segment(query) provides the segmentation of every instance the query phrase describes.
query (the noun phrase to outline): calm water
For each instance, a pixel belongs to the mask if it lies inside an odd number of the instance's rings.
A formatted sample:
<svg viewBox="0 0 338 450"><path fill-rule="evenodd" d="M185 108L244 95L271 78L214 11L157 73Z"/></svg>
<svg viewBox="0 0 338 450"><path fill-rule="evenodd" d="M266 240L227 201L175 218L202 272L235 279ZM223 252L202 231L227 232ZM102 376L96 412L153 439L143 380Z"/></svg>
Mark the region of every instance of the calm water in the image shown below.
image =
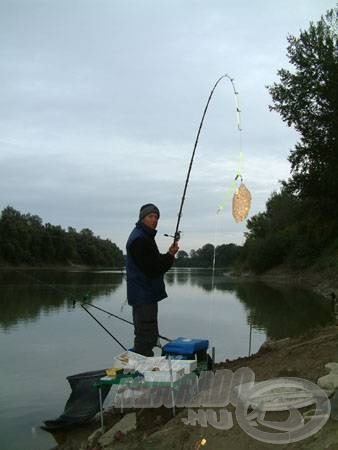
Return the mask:
<svg viewBox="0 0 338 450"><path fill-rule="evenodd" d="M111 271L69 272L44 271L12 272L0 271L0 387L0 450L48 450L56 444L53 436L39 428L43 420L55 418L61 414L70 391L65 377L79 372L111 367L113 356L123 351L113 340L78 304L74 308L72 298L83 299L131 321L131 310L127 304L121 309L125 296L125 281L122 273ZM210 346L216 346L216 361L248 355L251 334L251 351L256 352L266 337L277 338L300 334L307 329L331 322L330 310L323 304L318 296L294 288L276 289L257 282L235 282L220 274L215 277L214 289L212 289L210 271L176 269L168 273L166 279L168 298L160 303L159 313L160 333L170 338L181 336L209 338ZM132 347L133 330L131 326L91 308L91 312L127 347Z"/></svg>

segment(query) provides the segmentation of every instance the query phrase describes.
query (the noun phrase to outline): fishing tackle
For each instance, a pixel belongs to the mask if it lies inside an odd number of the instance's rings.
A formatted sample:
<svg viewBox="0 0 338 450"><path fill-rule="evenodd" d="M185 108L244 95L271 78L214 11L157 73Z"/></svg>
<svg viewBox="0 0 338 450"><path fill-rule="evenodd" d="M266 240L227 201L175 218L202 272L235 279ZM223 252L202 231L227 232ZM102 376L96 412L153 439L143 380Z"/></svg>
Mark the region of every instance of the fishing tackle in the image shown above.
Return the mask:
<svg viewBox="0 0 338 450"><path fill-rule="evenodd" d="M240 166L237 173L235 181L239 175L242 178L240 171L241 170L242 152L242 147L241 132L242 132L240 116L240 110L238 96L238 92L235 87L234 80L228 74L224 74L217 80L212 89L209 96L204 109L197 133L191 157L186 178L184 186L183 193L179 209L177 222L174 235L166 235L174 238L174 243L178 241L180 237L179 227L182 215L182 212L184 204L191 171L199 138L204 121L209 105L211 99L217 86L221 80L227 78L231 83L235 98L236 107L237 127L240 134ZM249 211L250 201L244 206L248 207L247 212ZM220 205L218 212L223 209L224 205ZM251 201L251 195L250 198Z"/></svg>
<svg viewBox="0 0 338 450"><path fill-rule="evenodd" d="M126 352L127 348L97 319L92 313L90 313L87 308L88 306L96 309L110 316L120 320L131 325L134 325L134 323L130 321L108 311L85 301L88 299L88 294L84 296L82 300L77 299L71 295L63 289L58 288L51 284L45 283L35 276L29 275L18 270L12 269L21 276L36 282L42 285L48 287L54 291L66 295L72 302L72 307L75 308L76 304L80 302L80 306L109 334ZM159 338L160 338L169 342L173 340L159 334Z"/></svg>

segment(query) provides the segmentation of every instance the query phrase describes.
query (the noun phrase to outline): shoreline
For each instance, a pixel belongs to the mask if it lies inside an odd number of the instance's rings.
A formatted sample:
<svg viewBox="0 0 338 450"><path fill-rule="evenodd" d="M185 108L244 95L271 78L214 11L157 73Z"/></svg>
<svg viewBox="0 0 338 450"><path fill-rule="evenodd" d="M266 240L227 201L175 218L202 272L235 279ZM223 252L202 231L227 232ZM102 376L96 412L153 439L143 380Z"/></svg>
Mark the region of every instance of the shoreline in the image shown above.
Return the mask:
<svg viewBox="0 0 338 450"><path fill-rule="evenodd" d="M247 448L258 450L270 448L262 442L251 437L243 431L236 422L235 409L231 404L228 409L233 417L233 428L224 430L210 425L205 427L184 425L181 420L187 418L188 410L177 410L177 417L172 417L170 410L164 408L127 411L123 414L118 410L106 408L105 419L107 434L126 414L136 414L136 428L126 434L112 434L106 450L168 450L181 443L181 449L188 450L195 448L199 437L206 436L210 448L240 450ZM269 342L269 345L261 347L256 353L248 357L242 357L217 363L214 368L220 370L227 369L233 372L243 367L249 367L254 373L257 382L283 377L293 377L300 378L316 383L318 378L328 374L325 365L329 362L338 361L338 328L334 324L311 330L306 335ZM279 268L259 276L248 274L234 274L228 273L224 275L240 282L261 281L267 284L283 286L297 286L314 291L328 301L332 292L338 293L338 275L333 272L319 273L308 271L302 273ZM93 442L93 435L101 436L99 432L100 421L96 419L86 427L55 434L56 445L52 450L97 449L103 448L97 442ZM330 419L315 435L298 442L279 446L280 450L317 450L319 441L327 448L333 448L337 441L337 422ZM72 265L64 267L44 267L45 270L92 270L97 268ZM36 266L30 270L38 270ZM28 267L21 267L23 271ZM275 418L281 420L279 416Z"/></svg>
<svg viewBox="0 0 338 450"><path fill-rule="evenodd" d="M338 298L338 272L333 270L330 271L316 272L312 270L308 270L300 272L283 269L282 270L277 268L263 274L260 279L266 283L273 283L283 285L293 285L302 287L311 290L327 299L332 300L332 294Z"/></svg>
<svg viewBox="0 0 338 450"><path fill-rule="evenodd" d="M33 266L27 266L23 265L17 266L0 265L0 271L11 271L9 270L16 271L25 270L29 271L38 270L51 270L60 271L81 270L85 271L98 270L119 270L123 271L124 267L116 267L94 266L90 266L73 264L71 265L55 265Z"/></svg>
<svg viewBox="0 0 338 450"><path fill-rule="evenodd" d="M226 276L229 276L235 280L261 281L268 285L277 286L294 286L313 291L327 300L332 300L332 293L338 298L338 271L333 270L317 271L310 269L302 271L293 270L283 267L278 267L258 275L251 273L227 273Z"/></svg>
<svg viewBox="0 0 338 450"><path fill-rule="evenodd" d="M202 427L196 423L194 427L187 425L181 421L187 419L189 408L177 409L177 415L173 417L170 409L162 407L155 409L135 409L125 410L122 415L120 409L105 409L105 430L108 442L104 447L105 450L169 450L176 447L180 442L180 449L189 450L196 448L196 442L202 437L206 437L207 441L211 448L220 449L243 450L247 448L254 450L271 449L269 445L248 435L236 422L236 408L232 403L225 407L233 419L232 426L225 429L209 424ZM303 379L313 383L317 383L318 378L326 375L328 371L325 365L329 362L338 360L338 326L331 325L326 327L315 329L303 336L274 342L278 344L261 350L249 357L242 357L218 363L214 366L216 370L228 370L233 373L246 366L254 372L256 382L286 377L294 377ZM64 433L57 446L52 450L97 449L102 449L98 442L102 434L99 428L100 424L98 418L87 428L77 429ZM338 433L337 422L330 418L327 423L312 436L303 439L298 442L279 445L279 450L317 450L321 448L334 449L337 443ZM125 416L135 415L136 424L135 428L125 434L116 432L120 420ZM273 420L284 422L283 412L273 412ZM218 411L220 407L215 407L211 410ZM115 428L114 434L109 432ZM323 446L318 447L319 441ZM305 412L310 410L310 405Z"/></svg>

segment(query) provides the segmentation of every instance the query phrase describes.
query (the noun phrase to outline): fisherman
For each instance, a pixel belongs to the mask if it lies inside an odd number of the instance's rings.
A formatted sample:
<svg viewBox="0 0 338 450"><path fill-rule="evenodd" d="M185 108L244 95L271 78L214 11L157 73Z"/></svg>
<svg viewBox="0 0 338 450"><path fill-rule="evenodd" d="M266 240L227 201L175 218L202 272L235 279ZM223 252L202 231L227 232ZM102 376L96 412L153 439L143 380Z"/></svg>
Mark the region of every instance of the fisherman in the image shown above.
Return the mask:
<svg viewBox="0 0 338 450"><path fill-rule="evenodd" d="M173 243L165 254L160 253L155 241L156 229L160 215L159 209L153 203L149 203L142 206L139 213L139 219L129 237L126 245L127 253L127 260L126 264L127 276L127 294L128 302L132 307L133 311L134 333L135 337L133 351L146 356L153 356L153 348L157 343L159 334L158 327L158 301L167 297L163 276L173 265L178 248L177 242Z"/></svg>

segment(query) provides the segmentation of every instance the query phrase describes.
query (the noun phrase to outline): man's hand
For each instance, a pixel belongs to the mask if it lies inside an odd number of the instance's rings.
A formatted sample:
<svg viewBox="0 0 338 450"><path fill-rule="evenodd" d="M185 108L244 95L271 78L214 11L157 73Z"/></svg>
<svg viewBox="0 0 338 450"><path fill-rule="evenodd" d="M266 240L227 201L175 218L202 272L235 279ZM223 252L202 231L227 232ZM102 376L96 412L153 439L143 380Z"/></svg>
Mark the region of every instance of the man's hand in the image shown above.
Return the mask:
<svg viewBox="0 0 338 450"><path fill-rule="evenodd" d="M176 242L174 243L169 247L168 251L173 257L176 254L179 249L178 243Z"/></svg>

